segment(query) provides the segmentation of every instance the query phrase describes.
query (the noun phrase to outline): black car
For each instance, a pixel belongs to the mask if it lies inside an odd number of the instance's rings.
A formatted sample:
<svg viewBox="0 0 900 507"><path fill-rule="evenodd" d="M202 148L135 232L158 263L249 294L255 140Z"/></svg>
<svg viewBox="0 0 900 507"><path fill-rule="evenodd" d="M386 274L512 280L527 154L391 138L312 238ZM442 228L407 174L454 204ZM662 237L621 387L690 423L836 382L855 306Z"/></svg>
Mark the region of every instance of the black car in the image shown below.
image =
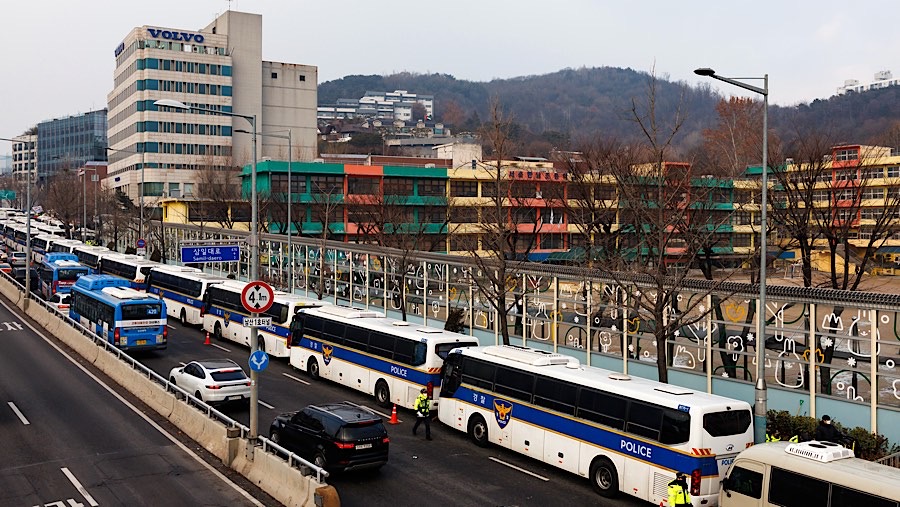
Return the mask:
<svg viewBox="0 0 900 507"><path fill-rule="evenodd" d="M349 402L341 402L318 405L310 405L300 411L281 414L275 418L270 429L271 440L329 471L345 471L369 468L379 468L388 462L389 438L381 417L368 409Z"/></svg>

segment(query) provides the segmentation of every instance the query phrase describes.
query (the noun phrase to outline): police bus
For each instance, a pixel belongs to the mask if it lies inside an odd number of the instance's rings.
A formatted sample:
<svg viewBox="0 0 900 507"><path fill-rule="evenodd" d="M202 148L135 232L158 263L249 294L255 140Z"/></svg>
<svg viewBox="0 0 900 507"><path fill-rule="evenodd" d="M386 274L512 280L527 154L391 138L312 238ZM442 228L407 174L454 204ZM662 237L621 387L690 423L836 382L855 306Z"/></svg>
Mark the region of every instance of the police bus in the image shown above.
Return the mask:
<svg viewBox="0 0 900 507"><path fill-rule="evenodd" d="M39 234L35 235L33 232L32 237L32 259L35 264L40 264L45 261L46 256L51 250L54 241L61 238L47 234Z"/></svg>
<svg viewBox="0 0 900 507"><path fill-rule="evenodd" d="M437 405L440 394L441 368L448 353L454 348L478 346L478 340L473 337L390 318L379 312L341 306L325 305L319 308L301 310L293 324L293 341L289 362L292 366L306 372L314 379L325 378L373 395L380 406L396 405L413 409L416 397L423 387L431 391Z"/></svg>
<svg viewBox="0 0 900 507"><path fill-rule="evenodd" d="M53 241L49 251L53 252L74 253L74 248L82 246L87 246L79 240L69 239L58 239Z"/></svg>
<svg viewBox="0 0 900 507"><path fill-rule="evenodd" d="M56 293L69 293L78 278L89 273L89 269L79 263L77 257L71 254L50 252L39 266L37 272L40 283L40 293L48 302Z"/></svg>
<svg viewBox="0 0 900 507"><path fill-rule="evenodd" d="M220 283L209 285L203 297L203 329L218 338L236 342L250 347L250 328L243 326L243 318L250 316L241 303L241 292L248 283L234 280L225 280ZM284 292L274 291L275 300L270 308L258 316L268 316L272 318L272 326L258 327L258 348L275 357L286 358L290 355L291 343L289 330L293 317L299 309L327 304L316 300L288 294Z"/></svg>
<svg viewBox="0 0 900 507"><path fill-rule="evenodd" d="M100 261L104 256L115 255L118 253L104 247L86 245L82 244L73 248L72 253L76 255L81 263L92 269L94 273L99 273Z"/></svg>
<svg viewBox="0 0 900 507"><path fill-rule="evenodd" d="M165 302L159 299L129 287L129 282L123 278L107 275L83 275L73 285L69 311L69 317L104 338L112 345L124 350L133 351L161 350L167 347L167 334Z"/></svg>
<svg viewBox="0 0 900 507"><path fill-rule="evenodd" d="M162 265L160 263L148 260L140 256L128 254L111 254L99 256L99 273L112 275L121 277L131 282L131 287L138 290L147 290L146 278L149 274L152 268Z"/></svg>
<svg viewBox="0 0 900 507"><path fill-rule="evenodd" d="M694 505L712 505L716 503L720 482L734 457L754 442L750 404L745 402L597 368L582 366L576 358L525 347L495 346L455 349L446 360L438 416L444 424L468 434L477 445L484 446L493 443L587 478L599 494L612 498L620 491L657 505L667 499L667 485L679 471L687 474Z"/></svg>
<svg viewBox="0 0 900 507"><path fill-rule="evenodd" d="M177 317L183 324L198 325L203 325L203 315L201 310L203 305L203 296L210 285L223 283L226 279L202 272L204 271L194 268L170 265L159 265L153 267L146 279L148 292L158 295L166 301L168 316Z"/></svg>

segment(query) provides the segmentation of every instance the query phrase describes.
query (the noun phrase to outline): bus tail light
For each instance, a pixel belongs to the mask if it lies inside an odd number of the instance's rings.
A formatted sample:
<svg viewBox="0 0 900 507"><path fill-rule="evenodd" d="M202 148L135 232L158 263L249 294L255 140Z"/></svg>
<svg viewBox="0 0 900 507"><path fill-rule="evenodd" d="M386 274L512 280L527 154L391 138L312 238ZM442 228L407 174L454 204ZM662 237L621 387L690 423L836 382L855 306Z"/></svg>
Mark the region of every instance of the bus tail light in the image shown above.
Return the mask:
<svg viewBox="0 0 900 507"><path fill-rule="evenodd" d="M58 290L59 285L59 281L53 281L52 284L52 293L56 293Z"/></svg>
<svg viewBox="0 0 900 507"><path fill-rule="evenodd" d="M433 399L433 395L434 385L432 381L429 381L426 385L426 389L428 397Z"/></svg>
<svg viewBox="0 0 900 507"><path fill-rule="evenodd" d="M702 477L700 469L694 469L691 473L691 495L697 496L700 495L701 489L701 481Z"/></svg>
<svg viewBox="0 0 900 507"><path fill-rule="evenodd" d="M167 341L168 330L168 326L164 324L163 329L163 341Z"/></svg>
<svg viewBox="0 0 900 507"><path fill-rule="evenodd" d="M114 328L114 342L116 345L120 345L120 341L121 337L120 329L121 328L118 327Z"/></svg>

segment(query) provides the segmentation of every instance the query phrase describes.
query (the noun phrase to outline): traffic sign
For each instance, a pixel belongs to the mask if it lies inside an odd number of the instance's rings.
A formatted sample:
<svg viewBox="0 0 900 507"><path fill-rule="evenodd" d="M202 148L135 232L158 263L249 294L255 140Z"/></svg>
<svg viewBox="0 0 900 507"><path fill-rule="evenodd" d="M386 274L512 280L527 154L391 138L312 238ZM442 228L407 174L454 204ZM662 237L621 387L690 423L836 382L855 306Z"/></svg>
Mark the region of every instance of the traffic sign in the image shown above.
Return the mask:
<svg viewBox="0 0 900 507"><path fill-rule="evenodd" d="M234 262L240 260L240 246L236 245L217 245L213 246L181 246L181 262L186 263L215 262Z"/></svg>
<svg viewBox="0 0 900 507"><path fill-rule="evenodd" d="M269 359L267 353L261 350L252 353L249 358L249 366L252 371L258 372L263 370L267 367L269 363Z"/></svg>
<svg viewBox="0 0 900 507"><path fill-rule="evenodd" d="M245 317L243 320L243 325L246 327L257 327L272 326L272 317Z"/></svg>
<svg viewBox="0 0 900 507"><path fill-rule="evenodd" d="M274 292L271 286L262 281L252 281L245 286L241 294L241 301L245 309L251 313L264 313L271 307L274 302Z"/></svg>
<svg viewBox="0 0 900 507"><path fill-rule="evenodd" d="M137 240L136 245L137 248L144 248L146 247L146 243L145 239L142 238Z"/></svg>

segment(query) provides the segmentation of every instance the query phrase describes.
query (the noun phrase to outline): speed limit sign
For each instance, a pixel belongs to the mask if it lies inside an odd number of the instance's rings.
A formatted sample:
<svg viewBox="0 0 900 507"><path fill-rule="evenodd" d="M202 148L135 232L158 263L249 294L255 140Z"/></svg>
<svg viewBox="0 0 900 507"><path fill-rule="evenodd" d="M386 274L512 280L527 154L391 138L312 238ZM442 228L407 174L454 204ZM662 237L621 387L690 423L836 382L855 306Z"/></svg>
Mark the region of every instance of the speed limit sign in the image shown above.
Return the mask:
<svg viewBox="0 0 900 507"><path fill-rule="evenodd" d="M241 296L241 301L245 309L251 313L264 313L271 307L274 301L274 293L272 287L263 281L254 281L247 284L242 291Z"/></svg>

